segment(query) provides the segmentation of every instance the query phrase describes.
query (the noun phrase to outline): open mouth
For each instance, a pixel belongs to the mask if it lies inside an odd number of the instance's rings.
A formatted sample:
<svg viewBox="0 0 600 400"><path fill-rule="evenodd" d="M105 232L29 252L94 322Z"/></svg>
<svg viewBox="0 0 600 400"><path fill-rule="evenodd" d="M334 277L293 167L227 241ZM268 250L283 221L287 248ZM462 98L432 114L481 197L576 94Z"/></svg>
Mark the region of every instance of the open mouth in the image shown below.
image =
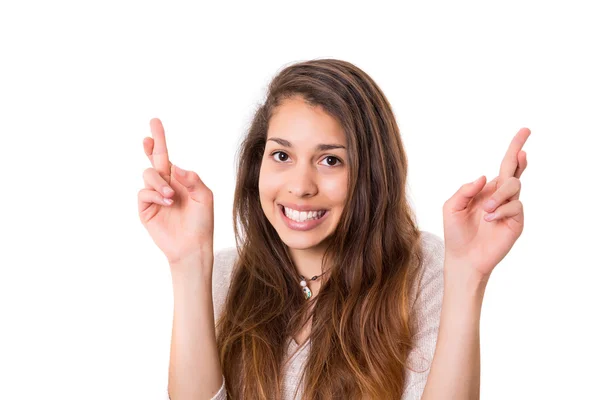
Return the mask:
<svg viewBox="0 0 600 400"><path fill-rule="evenodd" d="M286 212L285 206L280 205L282 212L287 218L293 221L300 223L313 220L318 220L324 217L328 210L322 210L306 212L300 212L290 209Z"/></svg>
<svg viewBox="0 0 600 400"><path fill-rule="evenodd" d="M284 206L279 205L280 212L283 219L288 228L295 230L308 230L313 228L320 224L329 214L329 210L321 210L314 212L292 212L291 215L288 209L288 215L286 215L286 211Z"/></svg>

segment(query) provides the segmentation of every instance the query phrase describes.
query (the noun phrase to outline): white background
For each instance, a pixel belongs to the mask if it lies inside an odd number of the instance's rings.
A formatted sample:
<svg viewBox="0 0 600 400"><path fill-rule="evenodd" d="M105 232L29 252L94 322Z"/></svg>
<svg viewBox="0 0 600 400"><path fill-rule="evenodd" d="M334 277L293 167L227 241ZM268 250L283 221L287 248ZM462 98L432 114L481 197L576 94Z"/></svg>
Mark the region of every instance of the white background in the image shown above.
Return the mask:
<svg viewBox="0 0 600 400"><path fill-rule="evenodd" d="M599 399L599 284L598 150L600 97L599 16L591 1L416 2L386 3L257 2L212 4L164 2L53 2L2 1L0 8L0 166L2 172L0 266L0 399L161 399L166 391L172 316L172 287L168 264L141 224L137 214L137 191L143 187L142 171L150 165L141 147L143 138L150 135L149 120L156 116L164 122L172 162L198 173L215 194L215 249L234 245L231 215L235 173L235 152L271 77L290 63L317 58L338 58L354 63L377 81L393 106L409 158L410 193L421 228L442 236L442 204L462 185L484 174L493 180L512 137L523 126L533 131L525 147L529 164L521 180L526 223L521 238L493 274L486 293L481 320L481 399Z"/></svg>

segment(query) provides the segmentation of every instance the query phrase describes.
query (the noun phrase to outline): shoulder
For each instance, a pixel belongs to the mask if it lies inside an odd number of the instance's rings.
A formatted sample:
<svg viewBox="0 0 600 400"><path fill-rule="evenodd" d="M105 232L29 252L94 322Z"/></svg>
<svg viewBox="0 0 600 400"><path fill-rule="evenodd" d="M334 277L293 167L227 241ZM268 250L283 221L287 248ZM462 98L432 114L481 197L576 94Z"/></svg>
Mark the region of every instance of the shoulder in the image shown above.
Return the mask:
<svg viewBox="0 0 600 400"><path fill-rule="evenodd" d="M426 272L434 273L438 273L441 268L443 271L444 251L445 251L444 240L439 236L428 231L421 231L421 239L423 255L423 267Z"/></svg>
<svg viewBox="0 0 600 400"><path fill-rule="evenodd" d="M444 243L443 239L439 236L431 232L427 231L421 230L421 236L424 250L427 254L432 256L439 257L439 256L443 257Z"/></svg>
<svg viewBox="0 0 600 400"><path fill-rule="evenodd" d="M215 251L214 258L212 280L212 290L214 314L216 320L220 315L230 286L233 269L238 257L238 252L236 247L227 247Z"/></svg>
<svg viewBox="0 0 600 400"><path fill-rule="evenodd" d="M422 257L421 270L417 277L416 294L416 300L413 304L412 311L413 318L411 322L413 329L414 348L409 352L406 387L401 399L416 399L421 398L427 379L436 347L440 321L443 296L444 243L442 238L430 232L421 231Z"/></svg>

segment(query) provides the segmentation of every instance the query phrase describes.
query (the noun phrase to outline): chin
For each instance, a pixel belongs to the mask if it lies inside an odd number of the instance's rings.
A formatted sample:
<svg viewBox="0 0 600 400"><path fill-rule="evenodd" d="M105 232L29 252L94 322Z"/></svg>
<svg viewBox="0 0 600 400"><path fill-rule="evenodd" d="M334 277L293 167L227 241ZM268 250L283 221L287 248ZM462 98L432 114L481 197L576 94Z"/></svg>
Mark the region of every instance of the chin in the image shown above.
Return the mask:
<svg viewBox="0 0 600 400"><path fill-rule="evenodd" d="M322 240L317 240L309 238L300 238L282 237L280 234L280 237L284 244L290 248L296 250L305 250L318 247L325 242Z"/></svg>
<svg viewBox="0 0 600 400"><path fill-rule="evenodd" d="M278 231L279 236L282 241L285 245L291 249L297 250L320 249L324 249L326 246L330 235L327 236L293 232L283 232L282 236L282 232Z"/></svg>

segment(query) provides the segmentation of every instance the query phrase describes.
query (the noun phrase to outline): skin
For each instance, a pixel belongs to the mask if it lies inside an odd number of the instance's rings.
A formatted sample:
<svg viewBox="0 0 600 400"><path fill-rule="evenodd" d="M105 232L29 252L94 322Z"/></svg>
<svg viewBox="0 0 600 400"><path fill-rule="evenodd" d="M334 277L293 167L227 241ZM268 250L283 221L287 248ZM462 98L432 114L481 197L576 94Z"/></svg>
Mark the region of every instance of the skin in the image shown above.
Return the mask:
<svg viewBox="0 0 600 400"><path fill-rule="evenodd" d="M462 186L443 206L445 251L444 268L444 293L439 333L433 362L422 399L454 398L459 399L479 398L480 371L479 332L480 313L486 286L492 271L510 250L523 231L524 223L523 205L519 199L521 188L520 178L527 165L526 154L522 149L531 132L523 127L513 138L501 164L499 175L487 184L485 175ZM348 154L342 148L319 153L314 146L322 143L347 145L342 129L335 120L318 108L311 108L299 99L291 99L284 103L271 120L267 138L285 138L292 146L288 148L269 140L264 154L259 182L261 206L267 217L291 251L295 263L301 275L310 276L320 274L320 263L326 242L337 226L345 203L348 172L345 163ZM182 170L169 161L164 131L161 121L155 118L151 122L152 138L144 138L144 150L153 166L144 171L144 188L138 192L138 209L140 219L157 245L168 258L174 279L174 290L177 300L182 294L209 293L212 277L213 195L195 172ZM193 393L199 398L210 398L222 384L214 330L211 298L184 298L175 302L178 324L174 324L172 348L169 389L171 394L177 392ZM277 205L279 201L314 205L316 209L330 209L329 219L313 230L304 232L290 230L281 222ZM296 337L296 343L303 343L310 329L310 325ZM327 161L330 154L342 161L342 167L332 167L337 161ZM189 304L204 304L203 310L190 310ZM207 373L199 380L204 384L191 387L201 373ZM188 375L174 374L176 370L188 371ZM197 282L204 282L203 290L197 290ZM284 150L287 158L273 153ZM195 344L198 349L194 354L190 350Z"/></svg>
<svg viewBox="0 0 600 400"><path fill-rule="evenodd" d="M294 97L283 102L273 115L269 123L266 146L260 171L259 188L261 205L265 215L289 249L296 267L300 275L311 277L322 273L321 262L328 240L338 224L346 201L348 176L348 154L346 149L317 150L318 144L330 144L341 145L347 148L347 141L341 125L321 108L307 105L301 97ZM320 225L308 231L298 231L288 228L283 221L278 204L279 202L307 205L313 210L329 209L329 213ZM326 273L321 279L309 282L309 286L315 295ZM273 140L275 137L289 142L292 147L287 147Z"/></svg>
<svg viewBox="0 0 600 400"><path fill-rule="evenodd" d="M345 202L348 171L346 166L347 152L343 148L320 152L315 150L316 145L322 143L348 145L340 124L319 107L312 108L299 97L286 100L271 119L267 139L278 137L287 140L292 147L288 148L268 139L259 178L260 199L263 211L291 252L299 273L305 276L320 275L320 264L327 239L337 226ZM486 282L496 265L505 257L523 231L524 223L523 205L519 199L521 188L520 177L527 165L526 153L522 149L532 131L523 127L513 138L501 164L499 175L487 184L485 176L464 185L443 205L446 264L461 265L453 269L452 273L472 276ZM145 188L138 193L138 207L141 220L155 242L172 264L206 250L199 248L198 243L210 251L213 232L213 204L212 193L195 172L178 169L169 161L164 129L160 120L154 118L151 122L152 138L144 138L144 150L153 166L144 171ZM328 208L330 213L319 227L305 232L293 231L283 224L277 205L278 201L314 205L315 209ZM340 161L328 160L327 156L335 156ZM286 154L273 154L279 150Z"/></svg>
<svg viewBox="0 0 600 400"><path fill-rule="evenodd" d="M479 399L480 389L480 344L479 333L480 317L485 290L492 271L510 250L523 231L524 222L523 205L519 199L521 188L520 178L527 165L526 155L522 148L531 133L528 128L522 128L514 137L501 164L499 175L486 184L485 175L471 183L465 184L443 205L445 238L444 287L440 324L435 353L422 398L424 400L445 398L460 399ZM495 218L485 218L490 214L494 214Z"/></svg>
<svg viewBox="0 0 600 400"><path fill-rule="evenodd" d="M138 192L138 209L140 219L155 243L166 256L170 264L174 265L185 259L193 259L199 255L213 252L214 217L213 194L195 172L183 170L172 163L169 159L164 128L160 120L155 118L150 121L152 137L146 137L143 142L144 150L153 167L145 169L143 176L145 188Z"/></svg>
<svg viewBox="0 0 600 400"><path fill-rule="evenodd" d="M214 262L213 245L213 194L195 172L182 170L171 163L169 159L164 129L160 120L153 119L149 122L153 138L144 138L143 147L153 167L144 171L144 188L138 192L138 208L140 220L157 246L161 249L169 261L173 286L173 319L168 388L169 396L174 399L190 398L205 399L213 397L223 383L222 373L216 339L212 294L212 271Z"/></svg>
<svg viewBox="0 0 600 400"><path fill-rule="evenodd" d="M460 273L471 274L486 282L496 265L505 257L523 231L524 225L523 205L519 199L521 188L520 177L527 165L526 154L522 149L531 132L528 128L521 128L513 138L500 166L499 175L486 184L486 177L482 176L474 182L463 185L444 205L444 229L446 258L456 264L465 265ZM494 214L495 218L491 220L483 217L489 214Z"/></svg>

